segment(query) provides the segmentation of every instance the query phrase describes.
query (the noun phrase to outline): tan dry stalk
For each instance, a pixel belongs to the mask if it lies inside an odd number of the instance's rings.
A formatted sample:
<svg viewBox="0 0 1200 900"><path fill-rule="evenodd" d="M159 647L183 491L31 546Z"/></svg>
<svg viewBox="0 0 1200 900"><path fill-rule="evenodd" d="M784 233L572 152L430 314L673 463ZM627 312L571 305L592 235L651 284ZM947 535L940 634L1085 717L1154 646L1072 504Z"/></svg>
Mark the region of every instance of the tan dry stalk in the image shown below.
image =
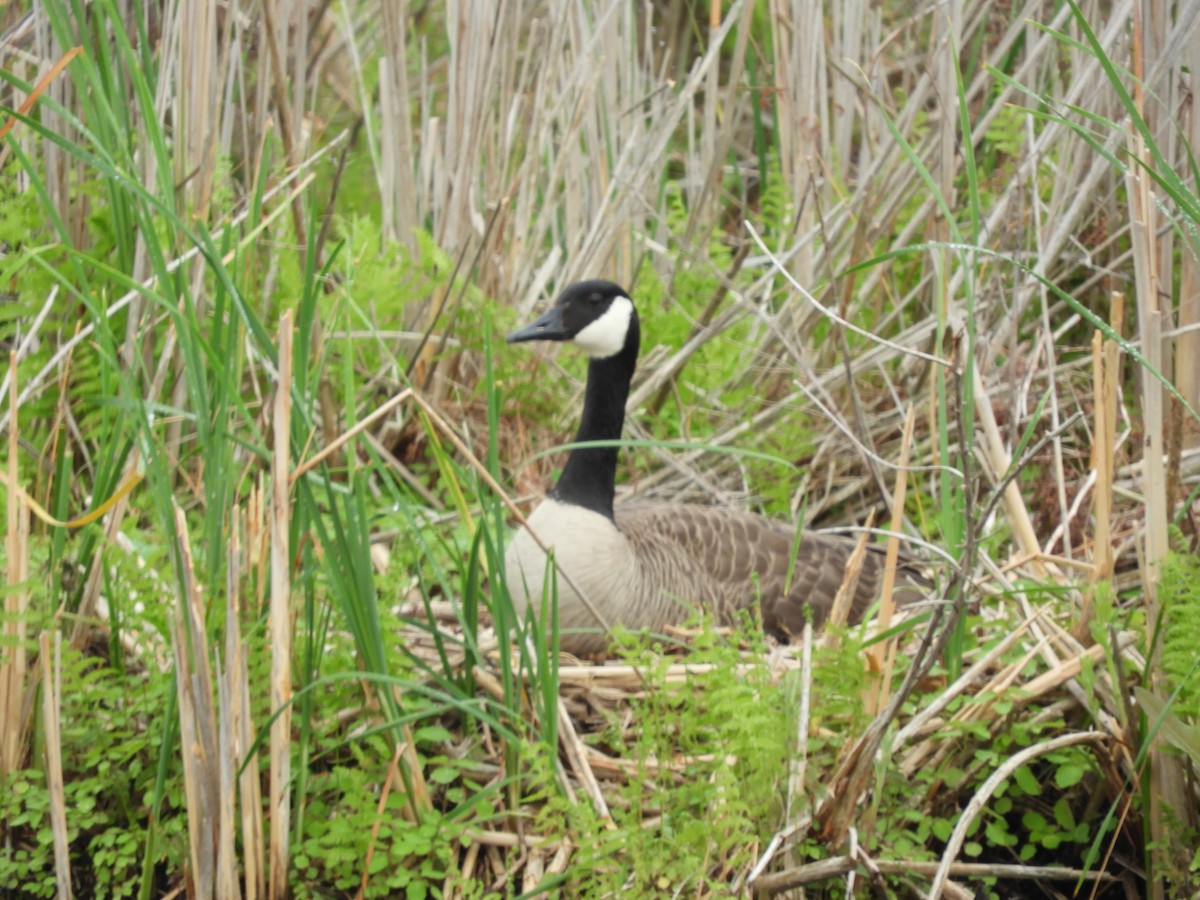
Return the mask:
<svg viewBox="0 0 1200 900"><path fill-rule="evenodd" d="M1148 171L1150 159L1141 136L1128 124L1129 152L1139 164L1130 166L1125 180L1130 202L1130 223L1136 285L1136 302L1142 341L1142 351L1146 364L1165 376L1170 375L1162 339L1163 325L1169 323L1169 310L1162 308L1159 294L1161 281L1158 269L1156 200ZM1158 567L1168 550L1167 525L1170 515L1170 499L1165 494L1165 424L1164 391L1159 381L1144 371L1140 380L1145 435L1142 490L1146 505L1145 532L1146 561L1145 580L1148 602L1147 623L1156 620Z"/></svg>
<svg viewBox="0 0 1200 900"><path fill-rule="evenodd" d="M558 729L559 741L573 770L583 786L596 812L602 819L608 829L614 830L615 826L605 798L590 764L586 746L579 736L561 695L557 699L558 713Z"/></svg>
<svg viewBox="0 0 1200 900"><path fill-rule="evenodd" d="M278 117L281 141L290 167L298 166L303 158L303 141L299 128L307 79L306 68L303 63L307 38L308 8L303 4L289 4L284 7L285 13L290 13L291 23L286 15L281 18L277 0L263 0L260 36L268 52L269 72L260 67L261 83L270 85L272 105ZM302 203L299 197L294 197L291 206L294 228L298 247L306 247L306 222ZM284 43L292 52L288 57L294 68L290 72L285 69L281 47ZM291 41L286 41L290 27L296 29ZM292 90L290 99L288 94L289 84Z"/></svg>
<svg viewBox="0 0 1200 900"><path fill-rule="evenodd" d="M809 731L811 723L813 627L810 621L806 621L802 632L800 694L796 726L796 749L789 762L789 777L786 801L786 821L793 825L798 822L803 806L809 752Z"/></svg>
<svg viewBox="0 0 1200 900"><path fill-rule="evenodd" d="M468 828L464 836L479 845L486 847L516 848L522 845L535 846L544 846L553 840L544 836L528 834L522 835L511 832L486 830L475 828Z"/></svg>
<svg viewBox="0 0 1200 900"><path fill-rule="evenodd" d="M963 28L963 2L952 2L934 9L933 16L936 39L928 50L932 58L930 67L934 74L940 110L936 120L938 124L936 131L938 144L937 166L934 170L939 190L947 208L953 211L957 208L956 196L957 166L959 134L958 95L958 61L962 46ZM939 216L934 221L936 240L947 240L950 236L950 224ZM950 249L945 249L942 264L944 277L951 271Z"/></svg>
<svg viewBox="0 0 1200 900"><path fill-rule="evenodd" d="M226 668L221 677L222 790L227 790L232 798L235 789L227 775L227 761L238 772L237 791L240 820L244 897L248 900L257 900L265 895L266 872L261 789L257 754L248 754L256 737L251 715L249 673L240 627L240 591L242 564L242 523L249 514L236 509L230 517L231 529L226 584L226 623L225 648Z"/></svg>
<svg viewBox="0 0 1200 900"><path fill-rule="evenodd" d="M1045 552L1051 552L1056 542L1061 539L1064 556L1074 557L1074 543L1070 526L1074 513L1068 503L1068 486L1064 463L1063 441L1060 430L1062 421L1060 389L1053 376L1058 368L1058 354L1050 312L1049 289L1039 281L1036 293L1040 315L1040 328L1035 339L1035 349L1031 355L1034 360L1044 359L1044 369L1031 365L1018 390L1018 403L1024 408L1021 398L1030 396L1034 389L1034 383L1044 371L1050 373L1048 392L1049 427L1055 436L1052 442L1052 467L1059 519L1059 524L1048 540L1043 542ZM1036 173L1026 188L1033 214L1034 239L1040 241L1045 231ZM1036 148L1036 133L1032 117L1026 117L1025 124L1026 146ZM1036 260L1045 255L1039 246L1034 251Z"/></svg>
<svg viewBox="0 0 1200 900"><path fill-rule="evenodd" d="M1156 660L1160 647L1153 644L1160 606L1157 591L1161 564L1169 551L1168 526L1173 498L1166 496L1164 389L1156 378L1143 370L1140 380L1144 431L1142 492L1145 504L1145 550L1141 570L1148 644L1155 652L1150 658L1151 686L1160 687L1164 676ZM1126 176L1136 288L1136 300L1145 365L1168 377L1170 372L1161 334L1170 326L1170 310L1161 306L1159 258L1156 247L1158 215L1149 174L1150 158L1140 134L1127 122L1130 155L1138 164L1130 166ZM1172 810L1188 793L1181 760L1156 747L1149 751L1150 806L1147 815L1151 839L1165 854L1176 849ZM1148 885L1155 900L1165 897L1165 882L1157 870Z"/></svg>
<svg viewBox="0 0 1200 900"><path fill-rule="evenodd" d="M291 520L289 486L290 424L293 353L292 310L286 310L281 317L278 332L279 379L276 390L272 420L274 445L271 466L270 548L271 584L268 618L268 633L271 650L270 707L274 717L270 730L269 785L269 896L274 900L285 900L288 889L291 758L291 677L292 619L290 604L290 569L289 524Z"/></svg>
<svg viewBox="0 0 1200 900"><path fill-rule="evenodd" d="M874 523L874 508L869 513L863 531L858 537L856 544L845 565L843 579L832 603L827 622L829 626L839 627L847 623L853 597L860 579L863 562L865 558L867 545L870 535L869 531ZM839 643L835 633L830 633L827 641L834 645Z"/></svg>
<svg viewBox="0 0 1200 900"><path fill-rule="evenodd" d="M177 19L173 24L177 29L178 51L175 55L176 111L175 182L184 186L183 192L190 196L189 214L207 222L214 181L219 118L225 75L218 67L218 38L221 33L216 20L216 6L203 0L180 0L174 5ZM235 16L227 14L224 19L231 20Z"/></svg>
<svg viewBox="0 0 1200 900"><path fill-rule="evenodd" d="M695 246L698 229L710 227L722 215L720 190L729 153L747 96L743 89L746 51L752 27L751 19L756 4L745 3L740 12L742 20L735 32L735 46L727 65L710 67L700 102L703 110L702 128L699 140L689 140L689 145L699 145L700 153L689 160L689 169L702 176L695 182L700 186L689 199L689 216L680 244L685 247ZM722 13L720 0L710 0L708 30L708 47L719 47L722 22ZM723 78L726 87L720 87Z"/></svg>
<svg viewBox="0 0 1200 900"><path fill-rule="evenodd" d="M978 424L983 440L980 450L997 484L1013 464L999 429L990 397L977 364L972 373L974 380L974 397ZM1030 558L1032 569L1043 578L1050 574L1047 566L1043 564L1040 545L1029 513L1016 480L1011 480L1004 489L1003 500L1005 511L1019 549Z"/></svg>
<svg viewBox="0 0 1200 900"><path fill-rule="evenodd" d="M1180 255L1180 282L1177 326L1181 329L1200 326L1200 258L1195 235L1189 240L1184 240ZM1175 363L1176 385L1193 409L1200 409L1200 330L1192 330L1175 338ZM1194 150L1200 147L1200 109L1194 101L1184 105L1181 114L1185 121L1187 144ZM1185 55L1189 59L1200 59L1200 29L1193 28ZM1180 80L1187 79L1188 87L1193 98L1200 93L1197 71L1191 69L1187 75L1179 75ZM1200 434L1193 428L1185 438L1185 446L1194 447Z"/></svg>
<svg viewBox="0 0 1200 900"><path fill-rule="evenodd" d="M22 713L26 686L27 657L26 652L26 616L29 599L28 591L23 587L28 579L28 514L17 488L19 481L18 375L16 353L9 351L8 388L9 412L6 507L6 521L7 589L5 597L3 627L4 646L0 656L0 777L16 770L21 766L24 749L24 717Z"/></svg>
<svg viewBox="0 0 1200 900"><path fill-rule="evenodd" d="M237 809L237 785L235 774L239 763L237 721L240 711L240 686L230 678L230 671L221 669L219 657L216 666L217 703L215 776L217 781L216 819L216 897L241 898L241 892L238 880L239 863L236 851L236 838L238 830ZM231 594L227 596L226 613L234 618L227 620L227 647L230 631L237 632L236 611ZM250 862L248 872L254 866Z"/></svg>
<svg viewBox="0 0 1200 900"><path fill-rule="evenodd" d="M1120 350L1115 340L1106 339L1098 329L1093 336L1092 352L1094 373L1093 377L1094 435L1092 454L1096 477L1093 489L1093 515L1095 526L1091 572L1089 576L1089 590L1085 592L1079 622L1074 634L1082 642L1091 642L1090 624L1094 617L1095 590L1098 583L1111 581L1114 567L1112 531L1114 468L1114 454L1116 450L1116 424L1118 392L1120 388ZM1116 334L1122 334L1125 296L1120 292L1113 292L1111 300L1110 324Z"/></svg>
<svg viewBox="0 0 1200 900"><path fill-rule="evenodd" d="M60 900L68 900L72 895L72 884L70 866L70 852L62 762L61 729L61 635L55 632L53 636L53 666L51 662L51 634L43 631L39 636L42 683L44 742L47 787L49 795L51 827L53 838L57 895Z"/></svg>
<svg viewBox="0 0 1200 900"><path fill-rule="evenodd" d="M892 502L892 517L890 527L893 536L888 538L886 546L886 558L878 618L878 629L886 632L892 623L895 607L893 597L896 569L899 557L899 539L894 536L903 533L905 500L907 485L907 469L910 460L916 417L916 405L910 405L904 423ZM885 708L890 698L890 688L899 639L891 638L882 645L873 645L867 652L867 670L876 676L869 686L865 711L873 717Z"/></svg>
<svg viewBox="0 0 1200 900"><path fill-rule="evenodd" d="M408 81L409 64L407 50L408 0L381 3L381 55L378 63L379 117L380 136L377 143L368 135L368 147L379 147L380 160L374 171L379 182L383 229L385 235L415 250L416 202L417 186L414 179L408 176L414 158L412 126L414 118L411 106L414 96ZM365 121L368 129L373 127L372 116L368 115ZM363 97L363 107L369 108L370 98ZM354 35L351 25L345 29L348 35ZM356 64L355 73L361 70Z"/></svg>
<svg viewBox="0 0 1200 900"><path fill-rule="evenodd" d="M818 161L831 159L829 138L832 132L827 107L822 101L827 97L825 41L812 39L812 35L825 33L821 7L815 4L796 4L773 0L769 5L774 43L774 88L776 92L779 162L783 184L790 186L794 234L805 235L814 232L817 222L812 194L814 185L821 181ZM802 284L815 284L817 272L814 249L809 242L797 246L795 254L785 262L787 270Z"/></svg>
<svg viewBox="0 0 1200 900"><path fill-rule="evenodd" d="M208 663L209 651L204 623L204 602L195 576L185 513L175 505L175 522L178 553L183 571L183 589L178 594L171 622L180 726L180 750L187 808L191 893L202 900L216 897L217 875L216 868L220 794L215 711L213 707L213 683Z"/></svg>

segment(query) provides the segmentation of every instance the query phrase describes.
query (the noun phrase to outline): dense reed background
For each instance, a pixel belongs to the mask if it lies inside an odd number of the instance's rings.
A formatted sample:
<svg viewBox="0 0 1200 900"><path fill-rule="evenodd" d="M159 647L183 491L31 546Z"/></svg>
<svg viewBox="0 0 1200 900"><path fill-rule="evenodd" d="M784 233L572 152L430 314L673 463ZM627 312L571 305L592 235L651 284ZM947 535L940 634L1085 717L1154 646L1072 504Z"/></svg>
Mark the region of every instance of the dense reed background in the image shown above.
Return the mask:
<svg viewBox="0 0 1200 900"><path fill-rule="evenodd" d="M1200 318L1196 0L1095 3L627 2L623 0L504 0L494 3L48 0L0 6L0 339L9 357L3 388L6 589L0 627L0 896L677 896L814 895L1181 897L1197 890L1200 598L1195 550ZM637 493L751 507L811 527L871 527L900 536L937 581L929 603L906 618L768 647L754 628L623 637L607 660L569 660L521 629L499 582L504 533L550 483L579 413L580 361L506 349L499 338L572 279L603 276L631 286L645 323L622 478Z"/></svg>

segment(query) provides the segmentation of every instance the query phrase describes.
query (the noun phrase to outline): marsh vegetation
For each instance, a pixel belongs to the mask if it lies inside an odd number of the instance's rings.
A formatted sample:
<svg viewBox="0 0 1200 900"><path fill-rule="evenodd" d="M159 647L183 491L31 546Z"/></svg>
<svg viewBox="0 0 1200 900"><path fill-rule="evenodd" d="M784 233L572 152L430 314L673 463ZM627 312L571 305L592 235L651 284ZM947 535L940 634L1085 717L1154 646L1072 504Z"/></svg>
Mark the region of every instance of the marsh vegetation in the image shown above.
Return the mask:
<svg viewBox="0 0 1200 900"><path fill-rule="evenodd" d="M830 3L534 0L489 3L50 0L0 5L0 264L6 585L0 622L0 895L7 897L656 896L1186 896L1198 889L1200 564L1195 556L1200 380L1195 2ZM898 618L769 644L756 624L620 637L603 659L564 659L516 620L499 578L505 535L551 482L578 417L583 362L568 354L511 352L501 337L570 281L604 276L631 288L643 320L643 354L630 402L621 480L636 494L750 508L812 528L869 528L893 535L934 574L931 602Z"/></svg>

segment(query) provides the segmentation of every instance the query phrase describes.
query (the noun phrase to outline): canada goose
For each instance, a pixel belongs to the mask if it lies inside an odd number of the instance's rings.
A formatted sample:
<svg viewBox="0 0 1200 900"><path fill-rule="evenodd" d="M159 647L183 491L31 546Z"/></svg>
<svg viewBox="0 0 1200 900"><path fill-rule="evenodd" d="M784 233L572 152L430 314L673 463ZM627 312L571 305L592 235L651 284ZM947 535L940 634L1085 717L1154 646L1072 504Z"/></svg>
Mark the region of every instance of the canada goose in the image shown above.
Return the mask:
<svg viewBox="0 0 1200 900"><path fill-rule="evenodd" d="M572 449L557 484L528 518L528 525L553 551L559 572L557 591L561 649L578 654L603 650L607 643L606 628L618 625L661 632L666 625L684 623L697 603L710 610L718 624L729 624L736 613L760 601L764 628L782 639L799 634L808 616L819 626L827 617L856 542L853 538L805 532L797 543L793 527L757 515L721 508L659 502L613 503L618 448L611 446ZM569 285L546 314L506 338L509 343L539 340L572 342L590 356L582 417L576 442L619 440L640 343L639 319L631 298L621 287L608 281L592 280ZM540 610L547 556L525 528L518 529L505 555L506 583L518 611ZM852 604L850 617L855 621L879 595L884 567L883 552L867 552ZM902 568L896 582L911 593L921 578Z"/></svg>

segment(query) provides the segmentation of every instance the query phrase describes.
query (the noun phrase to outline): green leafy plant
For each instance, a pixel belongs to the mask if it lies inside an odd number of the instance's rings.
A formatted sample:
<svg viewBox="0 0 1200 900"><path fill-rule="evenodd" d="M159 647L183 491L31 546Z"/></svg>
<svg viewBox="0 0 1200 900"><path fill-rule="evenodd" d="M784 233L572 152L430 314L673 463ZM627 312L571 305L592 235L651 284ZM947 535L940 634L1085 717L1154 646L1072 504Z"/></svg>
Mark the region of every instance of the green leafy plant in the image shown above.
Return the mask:
<svg viewBox="0 0 1200 900"><path fill-rule="evenodd" d="M1174 692L1173 712L1182 719L1193 724L1200 723L1200 670L1197 666L1196 647L1200 645L1200 557L1189 554L1171 553L1162 565L1159 594L1164 610L1161 657L1166 686Z"/></svg>
<svg viewBox="0 0 1200 900"><path fill-rule="evenodd" d="M147 799L154 791L156 759L160 750L163 717L168 710L163 694L174 690L169 678L145 672L121 676L96 659L64 645L62 655L63 706L61 716L63 765L66 772L65 802L76 889L108 897L134 897L144 860ZM0 822L5 822L6 839L0 853L0 889L37 897L56 897L49 813L50 799L44 772L40 765L8 773L0 787ZM160 807L158 852L150 865L172 871L182 865L187 853L182 791L175 786Z"/></svg>
<svg viewBox="0 0 1200 900"><path fill-rule="evenodd" d="M294 859L293 889L297 897L326 897L331 889L353 895L366 875L364 897L440 897L440 887L454 859L457 829L436 813L430 813L419 822L408 821L406 801L402 791L393 791L380 810L378 793L381 769L367 770L360 766L373 762L368 756L355 765L335 767L311 779L309 788L315 792L308 805L308 827Z"/></svg>
<svg viewBox="0 0 1200 900"><path fill-rule="evenodd" d="M578 835L579 856L569 881L580 896L599 896L618 889L644 896L665 896L675 892L727 897L729 873L744 870L780 819L788 772L787 760L795 739L795 708L789 687L775 679L767 667L747 661L740 648L749 647L751 660L762 650L761 630L750 620L726 638L705 627L685 657L663 656L661 643L649 637L628 634L621 642L621 656L641 673L646 688L630 706L636 735L607 738L602 731L596 738L613 749L626 746L630 768L620 804L612 808L615 831L604 828L583 809L572 810L566 824ZM694 667L683 684L666 679L669 666L683 661ZM560 802L547 808L565 814Z"/></svg>

